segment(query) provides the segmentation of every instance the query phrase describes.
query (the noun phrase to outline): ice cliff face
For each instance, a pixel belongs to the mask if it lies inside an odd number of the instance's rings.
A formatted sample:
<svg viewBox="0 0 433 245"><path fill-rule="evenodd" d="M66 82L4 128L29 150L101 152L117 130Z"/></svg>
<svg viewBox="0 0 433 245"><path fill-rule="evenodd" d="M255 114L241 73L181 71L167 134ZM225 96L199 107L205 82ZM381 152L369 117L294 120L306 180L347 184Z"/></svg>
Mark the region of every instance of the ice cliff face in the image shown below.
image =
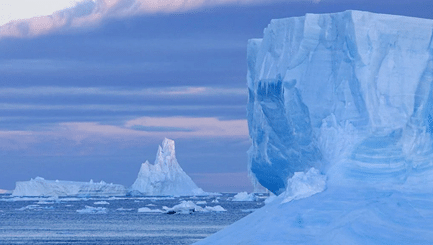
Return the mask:
<svg viewBox="0 0 433 245"><path fill-rule="evenodd" d="M410 188L407 183L417 183L423 175L422 183L433 183L427 172L432 172L433 93L431 84L433 80L433 21L407 17L375 14L357 11L347 11L333 14L311 14L301 17L273 20L265 30L263 39L251 39L248 45L248 84L249 94L248 113L249 131L253 144L249 151L250 171L260 184L277 194L285 190L288 178L295 172L315 167L328 174L330 185L358 185L357 181L372 185L380 184L386 188L395 188L396 184Z"/></svg>
<svg viewBox="0 0 433 245"><path fill-rule="evenodd" d="M177 161L175 154L175 144L173 140L168 139L164 139L162 146L159 146L155 162L152 166L148 161L142 164L140 171L136 180L131 187L131 191L137 191L145 195L157 196L160 195L173 195L182 196L199 195L204 194L204 191L196 185L188 175L182 169Z"/></svg>
<svg viewBox="0 0 433 245"><path fill-rule="evenodd" d="M196 244L320 244L327 245L344 244L359 245L408 244L433 244L433 166L432 162L433 102L433 20L376 14L357 11L347 11L333 14L308 14L304 17L273 20L265 31L263 39L250 40L248 48L248 83L249 93L248 114L250 134L253 144L249 152L251 174L265 187L277 194L284 192L262 208Z"/></svg>
<svg viewBox="0 0 433 245"><path fill-rule="evenodd" d="M16 187L13 192L11 196L122 196L126 195L126 189L124 186L116 184L102 182L94 183L93 181L87 182L64 181L60 181L46 180L40 177L38 177L29 181L20 181L16 183Z"/></svg>

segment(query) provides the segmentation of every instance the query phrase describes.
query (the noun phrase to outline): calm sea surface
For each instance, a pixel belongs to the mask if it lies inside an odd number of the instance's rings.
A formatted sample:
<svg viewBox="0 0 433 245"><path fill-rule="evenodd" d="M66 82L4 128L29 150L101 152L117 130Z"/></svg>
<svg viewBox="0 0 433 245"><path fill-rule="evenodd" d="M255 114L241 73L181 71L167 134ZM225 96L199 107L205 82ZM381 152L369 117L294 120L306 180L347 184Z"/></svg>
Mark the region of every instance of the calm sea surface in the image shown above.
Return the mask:
<svg viewBox="0 0 433 245"><path fill-rule="evenodd" d="M219 196L200 197L160 198L139 197L123 198L61 198L54 200L46 198L14 198L7 195L0 195L0 244L148 244L191 244L208 236L229 225L247 215L255 209L262 207L265 195L254 202L234 202L229 200L234 194L223 194ZM221 205L227 212L196 212L188 214L140 213L137 209L146 207L152 210L161 209L179 204L182 200L198 202L200 207ZM85 206L95 207L94 213L90 213L92 209ZM78 210L84 210L81 214Z"/></svg>

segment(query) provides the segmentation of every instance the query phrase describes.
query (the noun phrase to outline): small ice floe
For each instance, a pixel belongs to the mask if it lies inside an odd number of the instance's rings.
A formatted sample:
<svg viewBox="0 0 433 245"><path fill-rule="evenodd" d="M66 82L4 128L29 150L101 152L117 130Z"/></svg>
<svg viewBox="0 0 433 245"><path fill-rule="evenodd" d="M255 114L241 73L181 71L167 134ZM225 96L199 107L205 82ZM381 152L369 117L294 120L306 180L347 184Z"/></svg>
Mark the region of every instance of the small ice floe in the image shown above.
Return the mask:
<svg viewBox="0 0 433 245"><path fill-rule="evenodd" d="M36 203L38 205L49 205L54 204L54 201L51 201L41 200Z"/></svg>
<svg viewBox="0 0 433 245"><path fill-rule="evenodd" d="M109 205L110 203L106 201L97 201L99 202L94 202L95 205Z"/></svg>
<svg viewBox="0 0 433 245"><path fill-rule="evenodd" d="M153 204L147 204L146 206L150 207L155 206L157 205Z"/></svg>
<svg viewBox="0 0 433 245"><path fill-rule="evenodd" d="M35 210L50 209L54 209L54 207L50 206L48 206L42 207L36 204L34 205L29 205L15 210L21 211L28 210Z"/></svg>
<svg viewBox="0 0 433 245"><path fill-rule="evenodd" d="M211 207L207 206L203 208L195 204L194 202L190 201L182 201L180 204L176 205L171 208L168 208L164 206L163 209L164 209L166 214L191 214L195 212L219 212L226 211L224 208L218 205L218 206Z"/></svg>
<svg viewBox="0 0 433 245"><path fill-rule="evenodd" d="M76 210L78 213L83 214L104 214L108 212L107 208L101 207L96 207L88 206L86 205L84 209Z"/></svg>
<svg viewBox="0 0 433 245"><path fill-rule="evenodd" d="M140 213L162 213L163 211L159 209L152 209L145 207L141 208L139 208L138 211Z"/></svg>
<svg viewBox="0 0 433 245"><path fill-rule="evenodd" d="M256 201L256 197L255 197L254 193L247 194L249 193L246 192L241 192L237 194L232 198L232 201Z"/></svg>
<svg viewBox="0 0 433 245"><path fill-rule="evenodd" d="M17 209L15 209L21 211L28 210L40 209L42 208L38 205L30 205Z"/></svg>
<svg viewBox="0 0 433 245"><path fill-rule="evenodd" d="M207 206L205 206L204 211L219 212L221 212L228 211L222 207L223 206L218 205L213 207Z"/></svg>
<svg viewBox="0 0 433 245"><path fill-rule="evenodd" d="M215 199L210 202L215 203L219 203L219 202L218 198Z"/></svg>
<svg viewBox="0 0 433 245"><path fill-rule="evenodd" d="M205 201L197 201L196 204L199 205L203 205L208 203Z"/></svg>
<svg viewBox="0 0 433 245"><path fill-rule="evenodd" d="M114 197L110 197L106 200L125 200L128 198L124 197L120 197L112 196Z"/></svg>
<svg viewBox="0 0 433 245"><path fill-rule="evenodd" d="M71 198L67 197L69 198L60 198L59 200L62 202L78 201L87 201L90 199L86 198L81 198L69 197Z"/></svg>

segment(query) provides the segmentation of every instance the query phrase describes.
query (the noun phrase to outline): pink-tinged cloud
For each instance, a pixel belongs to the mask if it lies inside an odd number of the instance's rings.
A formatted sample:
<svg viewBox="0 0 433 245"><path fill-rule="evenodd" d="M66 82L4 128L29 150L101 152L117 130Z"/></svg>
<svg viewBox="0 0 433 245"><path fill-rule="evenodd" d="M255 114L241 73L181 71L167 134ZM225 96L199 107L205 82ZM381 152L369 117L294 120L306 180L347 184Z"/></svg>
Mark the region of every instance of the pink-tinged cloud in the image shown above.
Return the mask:
<svg viewBox="0 0 433 245"><path fill-rule="evenodd" d="M220 120L216 118L207 117L206 118L176 117L143 117L126 122L125 127L129 128L142 127L152 129L152 127L167 128L168 133L178 136L178 137L184 135L190 137L231 137L248 137L248 126L246 120ZM176 129L170 132L170 128Z"/></svg>
<svg viewBox="0 0 433 245"><path fill-rule="evenodd" d="M110 18L120 18L142 14L184 12L193 11L202 8L226 5L238 5L267 4L275 2L281 2L284 0L76 0L77 4L73 7L54 12L53 14L41 16L36 15L32 18L23 20L20 17L6 24L0 26L0 38L5 37L31 37L44 34L65 28L79 28L95 26L105 19ZM303 1L312 2L318 2L321 0L289 0L295 2ZM24 9L30 6L23 6ZM6 0L10 2L16 0Z"/></svg>
<svg viewBox="0 0 433 245"><path fill-rule="evenodd" d="M157 118L149 117L143 117L126 122L124 126L104 125L93 122L79 122L61 123L58 128L51 132L78 143L90 139L94 141L121 140L125 143L129 141L133 142L141 138L162 138L166 137L176 139L197 137L204 138L208 137L219 138L221 137L232 138L248 139L248 128L246 120L231 120L223 121L216 118L200 118L178 117Z"/></svg>
<svg viewBox="0 0 433 245"><path fill-rule="evenodd" d="M5 151L10 151L26 149L30 145L38 142L37 136L36 134L32 132L22 131L0 131L0 150Z"/></svg>
<svg viewBox="0 0 433 245"><path fill-rule="evenodd" d="M216 118L198 118L178 117L160 118L144 117L129 121L124 124L119 126L113 125L104 125L94 122L75 122L61 123L53 127L38 131L0 131L0 150L9 151L27 149L36 145L49 142L64 142L61 144L69 144L68 147L84 144L117 144L120 146L127 146L139 144L145 139L160 139L165 137L174 139L197 138L232 138L248 141L248 129L246 120L220 120Z"/></svg>

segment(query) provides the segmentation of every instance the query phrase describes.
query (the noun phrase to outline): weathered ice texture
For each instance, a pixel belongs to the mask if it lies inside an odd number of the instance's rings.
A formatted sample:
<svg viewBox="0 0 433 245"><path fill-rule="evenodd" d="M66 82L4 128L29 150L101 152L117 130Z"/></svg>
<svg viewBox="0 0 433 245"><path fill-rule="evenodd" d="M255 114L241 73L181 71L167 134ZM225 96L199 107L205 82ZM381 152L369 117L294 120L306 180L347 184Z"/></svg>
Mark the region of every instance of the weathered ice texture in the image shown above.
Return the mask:
<svg viewBox="0 0 433 245"><path fill-rule="evenodd" d="M265 30L263 39L251 39L248 46L248 88L249 92L248 115L250 136L253 142L249 154L251 171L260 184L277 194L285 190L287 179L297 171L305 171L311 167L330 172L329 176L352 177L384 182L384 177L392 177L392 183L406 181L412 173L431 167L430 161L432 149L431 134L433 130L433 104L431 83L433 78L433 55L432 32L433 21L407 17L375 14L356 10L333 14L311 14L301 17L273 20ZM344 167L336 166L338 162L344 162Z"/></svg>
<svg viewBox="0 0 433 245"><path fill-rule="evenodd" d="M195 184L192 180L183 170L177 161L175 154L175 144L173 140L168 139L164 139L162 146L159 146L156 158L155 163L151 164L147 161L142 164L140 171L136 180L131 187L132 192L137 191L144 195L149 195L153 196L166 195L189 196L194 195L202 195L206 193Z"/></svg>
<svg viewBox="0 0 433 245"><path fill-rule="evenodd" d="M273 20L265 30L263 39L250 40L248 48L248 86L249 90L248 117L250 134L253 144L249 152L251 175L256 177L258 182L276 194L283 193L265 206L223 230L205 239L197 244L286 244L307 245L316 244L329 245L342 244L361 245L406 244L433 244L433 166L432 162L433 102L432 84L433 80L433 20L377 14L357 11L347 11L333 14L308 14L304 17Z"/></svg>

